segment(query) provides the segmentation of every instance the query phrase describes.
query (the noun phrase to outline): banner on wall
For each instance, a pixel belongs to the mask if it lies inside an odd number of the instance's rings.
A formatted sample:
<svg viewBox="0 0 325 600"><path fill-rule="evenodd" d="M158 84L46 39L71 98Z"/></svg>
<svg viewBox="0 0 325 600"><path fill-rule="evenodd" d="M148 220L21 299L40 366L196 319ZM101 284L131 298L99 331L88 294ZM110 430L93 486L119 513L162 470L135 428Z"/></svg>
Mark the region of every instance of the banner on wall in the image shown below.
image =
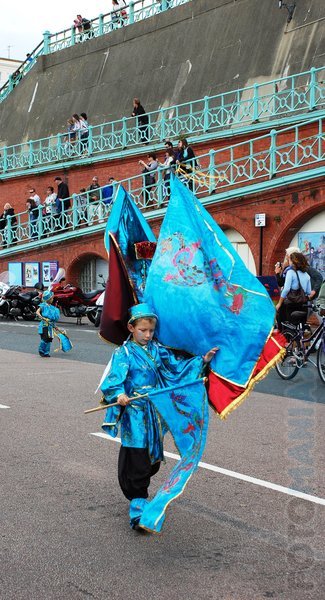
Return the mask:
<svg viewBox="0 0 325 600"><path fill-rule="evenodd" d="M24 283L25 287L34 287L40 280L40 263L36 262L27 262L29 263L24 263Z"/></svg>
<svg viewBox="0 0 325 600"><path fill-rule="evenodd" d="M13 285L23 286L23 263L19 262L16 263L12 262L8 262L9 282L8 282L10 286Z"/></svg>
<svg viewBox="0 0 325 600"><path fill-rule="evenodd" d="M325 279L325 232L298 232L298 245L301 251L307 259L310 266L316 269L322 273Z"/></svg>
<svg viewBox="0 0 325 600"><path fill-rule="evenodd" d="M58 261L47 261L42 263L42 282L44 286L44 287L48 287L55 277L57 273L58 269Z"/></svg>

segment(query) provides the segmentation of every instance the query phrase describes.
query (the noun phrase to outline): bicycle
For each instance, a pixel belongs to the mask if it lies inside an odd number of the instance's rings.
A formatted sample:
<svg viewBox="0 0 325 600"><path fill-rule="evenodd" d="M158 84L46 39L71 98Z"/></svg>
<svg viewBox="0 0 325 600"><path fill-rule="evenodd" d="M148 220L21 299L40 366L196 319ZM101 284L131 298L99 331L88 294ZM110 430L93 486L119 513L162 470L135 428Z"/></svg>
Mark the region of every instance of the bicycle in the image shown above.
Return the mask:
<svg viewBox="0 0 325 600"><path fill-rule="evenodd" d="M309 361L317 369L321 380L325 385L325 308L318 306L312 306L313 312L319 312L322 318L322 322L309 337L304 336L307 327L311 331L309 326L302 324L306 317L306 312L296 311L291 314L291 322L283 322L283 333L288 342L285 349L286 351L284 357L276 365L276 370L280 377L285 380L290 380L294 378L302 367ZM320 342L317 352L317 359L315 363L309 356L316 350L318 342Z"/></svg>

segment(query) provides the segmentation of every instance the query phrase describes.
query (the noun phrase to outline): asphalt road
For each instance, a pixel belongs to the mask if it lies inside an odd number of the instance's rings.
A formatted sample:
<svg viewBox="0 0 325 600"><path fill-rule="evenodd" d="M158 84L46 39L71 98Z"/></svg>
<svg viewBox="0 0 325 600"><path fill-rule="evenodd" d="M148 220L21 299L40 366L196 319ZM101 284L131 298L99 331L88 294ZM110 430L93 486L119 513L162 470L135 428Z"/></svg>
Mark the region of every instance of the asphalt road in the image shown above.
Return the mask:
<svg viewBox="0 0 325 600"><path fill-rule="evenodd" d="M99 340L96 330L90 325L68 327L75 348L68 355L56 353L47 361L37 355L38 337L35 324L17 324L0 321L0 444L1 458L0 515L0 600L76 600L88 598L102 600L190 600L260 600L267 598L297 600L322 599L325 595L324 567L325 557L324 541L325 485L323 440L325 432L324 407L325 388L313 367L301 370L294 381L284 384L275 373L270 374L225 422L221 422L211 413L208 443L203 459L208 468L200 468L181 497L170 506L162 536L139 534L128 529L128 507L115 481L119 443L97 435L101 430L101 414L84 416L83 411L97 404L94 392L112 348ZM168 457L166 463L152 483L152 493L156 490L175 461ZM175 452L172 439L166 438L166 451ZM305 492L304 498L297 497L297 491ZM209 468L222 468L222 473Z"/></svg>

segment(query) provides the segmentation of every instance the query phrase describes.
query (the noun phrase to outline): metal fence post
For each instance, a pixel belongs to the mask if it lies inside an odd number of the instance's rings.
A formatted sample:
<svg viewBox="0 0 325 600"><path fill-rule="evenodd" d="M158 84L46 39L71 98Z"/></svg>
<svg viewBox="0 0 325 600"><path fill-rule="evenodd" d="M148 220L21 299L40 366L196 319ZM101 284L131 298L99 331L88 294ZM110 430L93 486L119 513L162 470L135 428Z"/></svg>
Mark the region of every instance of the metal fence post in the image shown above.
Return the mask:
<svg viewBox="0 0 325 600"><path fill-rule="evenodd" d="M277 131L273 128L270 132L270 160L269 175L269 179L271 179L276 176L276 141Z"/></svg>
<svg viewBox="0 0 325 600"><path fill-rule="evenodd" d="M76 41L76 30L74 26L71 26L71 46L75 45Z"/></svg>
<svg viewBox="0 0 325 600"><path fill-rule="evenodd" d="M160 167L159 166L157 173L157 193L158 207L160 207L162 205L163 201L163 169Z"/></svg>
<svg viewBox="0 0 325 600"><path fill-rule="evenodd" d="M77 207L78 201L78 195L74 193L73 195L72 193L72 228L75 229L78 225L78 205Z"/></svg>
<svg viewBox="0 0 325 600"><path fill-rule="evenodd" d="M8 84L9 92L11 92L13 90L14 86L14 80L12 74L10 74L8 78Z"/></svg>
<svg viewBox="0 0 325 600"><path fill-rule="evenodd" d="M133 24L134 22L134 2L131 1L129 4L129 24Z"/></svg>
<svg viewBox="0 0 325 600"><path fill-rule="evenodd" d="M310 77L309 98L309 111L312 111L316 109L316 96L315 92L316 88L316 70L313 66L310 70Z"/></svg>
<svg viewBox="0 0 325 600"><path fill-rule="evenodd" d="M211 194L215 193L216 188L215 175L215 163L214 159L215 155L215 151L211 149L210 151L209 149L209 165L208 169L209 177L209 194Z"/></svg>
<svg viewBox="0 0 325 600"><path fill-rule="evenodd" d="M128 118L124 117L122 119L122 149L126 149L127 145L127 119Z"/></svg>
<svg viewBox="0 0 325 600"><path fill-rule="evenodd" d="M161 119L160 124L161 122L160 129L160 141L164 141L164 140L166 137L166 131L165 126L166 122L165 113L166 112L164 108L162 108L161 111Z"/></svg>
<svg viewBox="0 0 325 600"><path fill-rule="evenodd" d="M210 97L206 96L204 98L204 110L203 125L205 133L209 128L209 98Z"/></svg>
<svg viewBox="0 0 325 600"><path fill-rule="evenodd" d="M253 123L258 123L259 121L259 85L255 83L254 86L253 105Z"/></svg>
<svg viewBox="0 0 325 600"><path fill-rule="evenodd" d="M88 155L91 155L93 151L93 126L89 126L88 133Z"/></svg>
<svg viewBox="0 0 325 600"><path fill-rule="evenodd" d="M40 205L36 208L38 208L37 226L38 232L38 239L42 239L41 238L43 234L43 221L42 206Z"/></svg>
<svg viewBox="0 0 325 600"><path fill-rule="evenodd" d="M29 152L28 163L30 169L33 165L33 142L31 139L28 143L29 148Z"/></svg>
<svg viewBox="0 0 325 600"><path fill-rule="evenodd" d="M51 34L49 31L45 31L43 35L43 54L46 55L50 53L50 40Z"/></svg>
<svg viewBox="0 0 325 600"><path fill-rule="evenodd" d="M167 0L161 0L160 5L161 3L161 11L166 11L167 9Z"/></svg>
<svg viewBox="0 0 325 600"><path fill-rule="evenodd" d="M103 35L104 29L104 25L103 14L100 14L98 18L98 34L99 36Z"/></svg>
<svg viewBox="0 0 325 600"><path fill-rule="evenodd" d="M9 215L7 217L6 235L7 239L6 241L8 246L11 244L12 240L12 225L11 223L12 217L13 216Z"/></svg>
<svg viewBox="0 0 325 600"><path fill-rule="evenodd" d="M3 147L2 165L2 168L3 172L6 172L8 168L8 162L7 157L8 159L8 153L7 146Z"/></svg>

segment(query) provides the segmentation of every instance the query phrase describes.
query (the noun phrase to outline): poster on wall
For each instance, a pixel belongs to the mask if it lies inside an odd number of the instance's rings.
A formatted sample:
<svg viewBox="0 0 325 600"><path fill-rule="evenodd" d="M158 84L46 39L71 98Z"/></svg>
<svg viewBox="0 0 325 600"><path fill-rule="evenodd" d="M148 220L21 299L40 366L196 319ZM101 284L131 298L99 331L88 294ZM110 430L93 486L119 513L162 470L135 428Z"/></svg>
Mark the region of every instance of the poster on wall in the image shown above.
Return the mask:
<svg viewBox="0 0 325 600"><path fill-rule="evenodd" d="M9 282L8 282L10 286L13 285L23 286L23 263L19 262L16 263L12 262L8 262Z"/></svg>
<svg viewBox="0 0 325 600"><path fill-rule="evenodd" d="M301 251L306 257L310 266L318 270L322 273L325 279L325 232L299 232L298 235L298 245Z"/></svg>
<svg viewBox="0 0 325 600"><path fill-rule="evenodd" d="M37 262L30 262L28 263L24 263L24 283L25 287L34 287L36 283L40 282L40 264Z"/></svg>
<svg viewBox="0 0 325 600"><path fill-rule="evenodd" d="M55 277L57 273L58 269L58 261L47 261L42 263L42 282L44 286L44 287L48 287Z"/></svg>

